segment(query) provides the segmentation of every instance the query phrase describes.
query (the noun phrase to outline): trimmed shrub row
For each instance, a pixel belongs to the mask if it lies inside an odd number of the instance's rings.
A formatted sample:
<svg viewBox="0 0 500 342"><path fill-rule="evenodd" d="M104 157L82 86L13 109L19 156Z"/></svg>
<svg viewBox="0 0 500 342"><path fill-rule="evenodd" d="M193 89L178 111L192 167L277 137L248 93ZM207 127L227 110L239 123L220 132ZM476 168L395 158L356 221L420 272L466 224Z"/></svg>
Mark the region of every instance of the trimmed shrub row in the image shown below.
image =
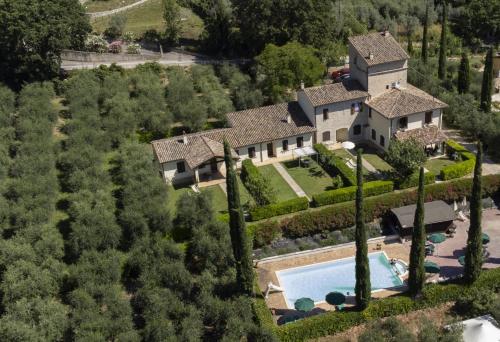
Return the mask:
<svg viewBox="0 0 500 342"><path fill-rule="evenodd" d="M293 199L265 206L259 207L255 207L250 210L250 221L256 221L272 217L300 211L305 210L309 208L309 202L307 197L299 197Z"/></svg>
<svg viewBox="0 0 500 342"><path fill-rule="evenodd" d="M397 189L405 189L418 186L419 176L419 172L416 172L406 179L399 179L395 181ZM433 172L428 172L424 174L424 181L425 185L436 183L435 182L436 175Z"/></svg>
<svg viewBox="0 0 500 342"><path fill-rule="evenodd" d="M242 162L241 177L242 181L245 186L249 192L255 200L258 206L263 206L268 205L276 201L275 194L268 180L264 178L264 177L253 163L251 159L246 159Z"/></svg>
<svg viewBox="0 0 500 342"><path fill-rule="evenodd" d="M447 154L451 154L455 152L459 154L462 160L462 162L447 166L442 169L440 173L440 178L443 180L448 180L465 176L469 174L473 171L475 163L475 155L469 151L463 146L453 140L448 140L446 143Z"/></svg>
<svg viewBox="0 0 500 342"><path fill-rule="evenodd" d="M313 194L312 203L313 207L318 207L326 205L355 200L357 186L352 186L348 187L326 191L322 193L314 195ZM364 197L368 197L378 195L389 192L393 191L394 185L392 181L371 181L363 184Z"/></svg>
<svg viewBox="0 0 500 342"><path fill-rule="evenodd" d="M407 296L390 297L373 301L366 310L360 312L350 311L344 312L335 311L313 316L280 326L274 326L273 330L281 341L303 341L342 332L350 328L376 319L403 314L418 310L436 306L447 302L454 301L464 297L469 293L473 291L492 289L499 290L500 278L500 269L494 269L483 272L478 280L471 286L467 286L459 284L434 284L428 285L424 288L422 298L418 300L414 300ZM258 321L263 321L268 313L259 311L257 314L262 317ZM269 323L264 326L269 327ZM265 322L269 322L268 318Z"/></svg>
<svg viewBox="0 0 500 342"><path fill-rule="evenodd" d="M356 185L356 176L353 170L348 167L343 160L332 153L327 147L322 144L315 144L314 147L318 153L319 157L319 163L323 169L327 172L332 176L340 175L343 181L344 185L351 186Z"/></svg>
<svg viewBox="0 0 500 342"><path fill-rule="evenodd" d="M310 210L282 219L278 224L283 236L291 238L296 238L313 235L317 233L342 229L351 226L355 224L355 209L354 202L351 201L316 210ZM390 209L412 204L416 203L417 193L416 189L411 189L398 192L394 192L367 198L364 205L366 221L369 222L377 218L381 218L390 211ZM426 201L441 200L449 202L462 199L465 196L470 196L472 185L472 179L468 178L466 179L459 179L448 182L437 183L426 186ZM483 194L485 197L492 196L498 192L500 188L500 175L489 175L483 177ZM264 227L266 222L254 225L253 230L256 232Z"/></svg>

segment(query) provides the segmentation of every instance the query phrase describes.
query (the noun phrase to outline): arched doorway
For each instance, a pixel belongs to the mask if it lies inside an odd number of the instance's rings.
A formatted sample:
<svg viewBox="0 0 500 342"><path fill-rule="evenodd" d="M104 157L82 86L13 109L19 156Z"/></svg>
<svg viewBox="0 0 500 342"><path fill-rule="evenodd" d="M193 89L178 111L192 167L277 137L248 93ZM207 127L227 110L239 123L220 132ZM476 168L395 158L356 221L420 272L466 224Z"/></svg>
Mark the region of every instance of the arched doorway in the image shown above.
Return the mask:
<svg viewBox="0 0 500 342"><path fill-rule="evenodd" d="M347 128L344 128L336 130L336 141L339 142L344 142L348 140L348 130Z"/></svg>

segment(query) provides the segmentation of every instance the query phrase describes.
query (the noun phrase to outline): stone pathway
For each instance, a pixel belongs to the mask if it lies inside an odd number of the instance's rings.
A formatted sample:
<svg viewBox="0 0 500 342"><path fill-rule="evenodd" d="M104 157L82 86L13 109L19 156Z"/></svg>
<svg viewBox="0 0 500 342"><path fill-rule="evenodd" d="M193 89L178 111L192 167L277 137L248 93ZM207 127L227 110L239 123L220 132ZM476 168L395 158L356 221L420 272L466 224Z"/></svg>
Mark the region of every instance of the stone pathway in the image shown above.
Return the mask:
<svg viewBox="0 0 500 342"><path fill-rule="evenodd" d="M108 16L113 15L140 5L148 1L149 0L140 0L136 2L122 7L111 10L99 12L87 13L91 18L96 18Z"/></svg>
<svg viewBox="0 0 500 342"><path fill-rule="evenodd" d="M297 195L297 196L302 197L307 197L310 201L310 199L303 190L295 181L280 163L275 163L271 164L273 165L283 178Z"/></svg>

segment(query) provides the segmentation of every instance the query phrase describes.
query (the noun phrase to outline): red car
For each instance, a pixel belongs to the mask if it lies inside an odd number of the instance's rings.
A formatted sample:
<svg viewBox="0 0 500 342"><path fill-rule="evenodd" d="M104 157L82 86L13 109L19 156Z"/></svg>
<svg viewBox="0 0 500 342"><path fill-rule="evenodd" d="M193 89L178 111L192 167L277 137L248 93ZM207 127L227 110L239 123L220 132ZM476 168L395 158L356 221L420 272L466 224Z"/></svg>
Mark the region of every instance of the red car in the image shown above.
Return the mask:
<svg viewBox="0 0 500 342"><path fill-rule="evenodd" d="M350 74L350 72L349 68L344 68L337 70L333 72L332 73L332 79L334 79L335 80L344 75Z"/></svg>

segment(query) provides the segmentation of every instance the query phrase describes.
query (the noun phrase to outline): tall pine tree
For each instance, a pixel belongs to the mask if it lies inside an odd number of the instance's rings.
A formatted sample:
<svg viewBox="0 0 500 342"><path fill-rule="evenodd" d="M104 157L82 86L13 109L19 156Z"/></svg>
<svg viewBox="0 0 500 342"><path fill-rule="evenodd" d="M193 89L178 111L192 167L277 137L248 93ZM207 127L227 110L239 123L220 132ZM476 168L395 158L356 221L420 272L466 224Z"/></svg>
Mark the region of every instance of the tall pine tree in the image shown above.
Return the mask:
<svg viewBox="0 0 500 342"><path fill-rule="evenodd" d="M482 84L481 93L481 98L480 109L485 112L489 112L491 109L491 100L493 77L493 48L490 48L487 54L486 58Z"/></svg>
<svg viewBox="0 0 500 342"><path fill-rule="evenodd" d="M429 2L430 1L426 0L426 5L425 16L423 26L422 50L422 61L426 64L428 60L428 26L429 6Z"/></svg>
<svg viewBox="0 0 500 342"><path fill-rule="evenodd" d="M477 148L478 149L475 166L471 199L470 200L470 224L466 248L465 259L465 268L464 272L465 280L469 283L473 283L479 276L481 272L483 258L481 217L482 215L482 180L481 176L482 170L482 145L479 141Z"/></svg>
<svg viewBox="0 0 500 342"><path fill-rule="evenodd" d="M442 23L440 43L439 57L438 74L439 79L444 80L446 76L446 57L447 59L446 52L447 48L446 44L447 26L447 11L448 5L446 0L442 2Z"/></svg>
<svg viewBox="0 0 500 342"><path fill-rule="evenodd" d="M231 153L231 149L227 141L224 141L224 148L226 171L226 180L229 218L230 234L234 256L236 264L237 280L238 291L242 294L253 295L253 272L251 258L250 247L246 231L244 217L240 202L240 198L236 172L234 168L233 161Z"/></svg>
<svg viewBox="0 0 500 342"><path fill-rule="evenodd" d="M356 223L355 232L356 254L356 262L355 271L356 275L355 294L357 306L361 309L365 309L369 303L371 295L371 288L367 241L365 225L365 221L363 201L363 182L362 151L359 149L357 153L357 180L356 203Z"/></svg>
<svg viewBox="0 0 500 342"><path fill-rule="evenodd" d="M424 169L422 166L420 170L417 205L414 220L412 236L412 241L410 255L409 278L409 288L410 294L414 297L419 297L424 286L425 276L424 262L425 258L425 245L426 235L424 221Z"/></svg>
<svg viewBox="0 0 500 342"><path fill-rule="evenodd" d="M470 86L470 66L467 52L463 51L462 56L459 68L458 75L457 87L460 94L463 94L469 92Z"/></svg>

